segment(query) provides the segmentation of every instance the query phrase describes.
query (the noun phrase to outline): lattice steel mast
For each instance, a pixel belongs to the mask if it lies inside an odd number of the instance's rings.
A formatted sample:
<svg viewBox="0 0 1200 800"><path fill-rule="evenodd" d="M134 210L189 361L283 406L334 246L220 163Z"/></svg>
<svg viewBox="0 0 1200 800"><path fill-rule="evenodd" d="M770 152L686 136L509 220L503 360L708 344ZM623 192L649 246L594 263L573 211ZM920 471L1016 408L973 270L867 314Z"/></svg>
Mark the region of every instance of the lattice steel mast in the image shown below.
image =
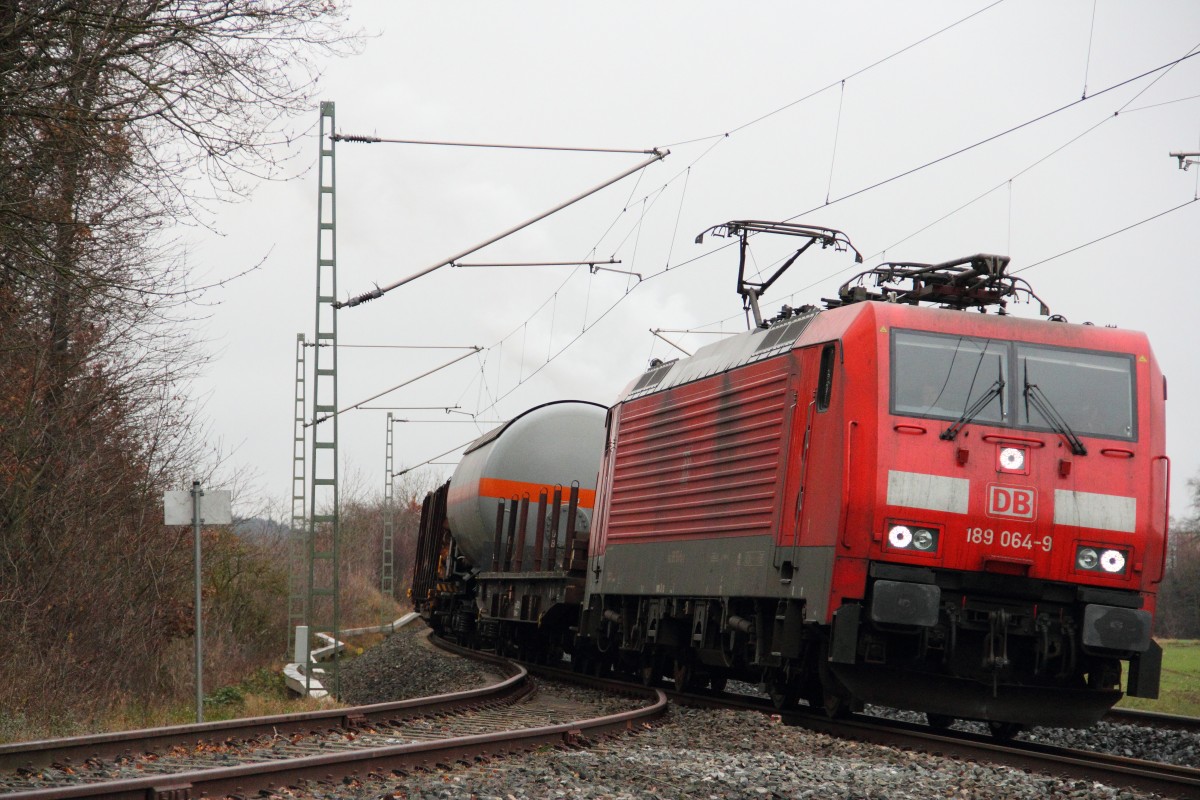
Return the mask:
<svg viewBox="0 0 1200 800"><path fill-rule="evenodd" d="M290 525L288 537L288 572L289 578L287 644L286 657L291 659L295 651L296 625L303 625L306 615L306 549L307 532L306 483L307 477L305 468L306 450L305 410L306 404L306 341L303 333L298 333L296 340L294 406L294 437L292 453L293 468Z"/></svg>
<svg viewBox="0 0 1200 800"><path fill-rule="evenodd" d="M310 514L308 608L309 635L327 630L336 640L339 636L339 558L340 532L338 475L339 471L337 401L336 226L334 102L321 102L320 109L317 275L316 288L311 450L310 469ZM332 662L332 680L327 686L335 696L340 689L339 658L335 651ZM311 685L311 676L315 667L310 638L310 649L306 673L306 689Z"/></svg>
<svg viewBox="0 0 1200 800"><path fill-rule="evenodd" d="M381 602L380 625L387 624L390 605L389 600L393 600L394 592L394 511L393 507L394 453L394 426L393 413L388 411L386 423L385 468L381 578Z"/></svg>

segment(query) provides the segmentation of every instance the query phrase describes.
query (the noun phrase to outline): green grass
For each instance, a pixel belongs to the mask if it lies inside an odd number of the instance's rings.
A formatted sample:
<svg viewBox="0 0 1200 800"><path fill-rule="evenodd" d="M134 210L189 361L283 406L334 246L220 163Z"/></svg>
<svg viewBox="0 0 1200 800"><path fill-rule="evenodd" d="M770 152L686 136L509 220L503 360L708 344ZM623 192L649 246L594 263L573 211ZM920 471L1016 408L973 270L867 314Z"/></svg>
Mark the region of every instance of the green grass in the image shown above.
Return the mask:
<svg viewBox="0 0 1200 800"><path fill-rule="evenodd" d="M1190 716L1200 716L1200 640L1159 640L1164 652L1159 696L1158 700L1124 697L1118 707Z"/></svg>

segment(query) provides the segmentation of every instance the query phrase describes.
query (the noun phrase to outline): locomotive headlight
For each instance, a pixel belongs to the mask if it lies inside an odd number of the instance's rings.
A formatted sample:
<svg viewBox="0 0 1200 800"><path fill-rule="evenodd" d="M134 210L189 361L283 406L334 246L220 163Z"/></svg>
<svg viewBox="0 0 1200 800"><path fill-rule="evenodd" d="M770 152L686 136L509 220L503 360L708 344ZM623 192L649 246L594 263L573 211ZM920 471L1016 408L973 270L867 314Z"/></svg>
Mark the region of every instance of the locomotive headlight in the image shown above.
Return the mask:
<svg viewBox="0 0 1200 800"><path fill-rule="evenodd" d="M1078 567L1085 570L1094 570L1097 566L1099 562L1099 555L1095 549L1088 547L1082 547L1077 550L1076 562Z"/></svg>
<svg viewBox="0 0 1200 800"><path fill-rule="evenodd" d="M1123 572L1127 560L1121 551L1111 549L1105 551L1100 555L1099 562L1104 571L1110 573L1118 573Z"/></svg>
<svg viewBox="0 0 1200 800"><path fill-rule="evenodd" d="M908 549L913 542L913 533L907 526L901 525L895 525L888 531L888 541L891 546L897 549Z"/></svg>
<svg viewBox="0 0 1200 800"><path fill-rule="evenodd" d="M1024 448L1014 447L1004 447L999 454L999 463L1002 469L1009 471L1022 471L1025 466L1026 454Z"/></svg>
<svg viewBox="0 0 1200 800"><path fill-rule="evenodd" d="M909 553L936 554L939 545L940 531L938 527L931 525L924 525L913 523L904 523L888 521L886 545L888 549L893 550L905 551Z"/></svg>
<svg viewBox="0 0 1200 800"><path fill-rule="evenodd" d="M1081 570L1098 573L1104 573L1115 576L1122 574L1126 571L1130 554L1130 550L1111 547L1081 545L1076 548L1076 567Z"/></svg>
<svg viewBox="0 0 1200 800"><path fill-rule="evenodd" d="M919 528L912 533L912 546L919 550L926 551L933 547L935 541L935 537L933 533L927 529Z"/></svg>

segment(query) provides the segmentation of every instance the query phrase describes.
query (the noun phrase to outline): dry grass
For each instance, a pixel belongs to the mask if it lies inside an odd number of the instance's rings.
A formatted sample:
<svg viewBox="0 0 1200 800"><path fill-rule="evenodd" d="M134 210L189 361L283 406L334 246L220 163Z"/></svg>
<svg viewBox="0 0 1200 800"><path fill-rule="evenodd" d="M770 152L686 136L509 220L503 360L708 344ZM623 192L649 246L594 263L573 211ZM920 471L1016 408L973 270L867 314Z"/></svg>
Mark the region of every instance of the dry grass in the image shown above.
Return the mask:
<svg viewBox="0 0 1200 800"><path fill-rule="evenodd" d="M194 700L148 703L121 697L107 709L87 718L57 719L34 719L22 714L0 714L0 743L16 742L191 724L196 721ZM297 697L288 692L279 674L264 669L258 671L238 685L218 688L205 697L204 720L209 722L250 717L306 712L341 707L336 701Z"/></svg>

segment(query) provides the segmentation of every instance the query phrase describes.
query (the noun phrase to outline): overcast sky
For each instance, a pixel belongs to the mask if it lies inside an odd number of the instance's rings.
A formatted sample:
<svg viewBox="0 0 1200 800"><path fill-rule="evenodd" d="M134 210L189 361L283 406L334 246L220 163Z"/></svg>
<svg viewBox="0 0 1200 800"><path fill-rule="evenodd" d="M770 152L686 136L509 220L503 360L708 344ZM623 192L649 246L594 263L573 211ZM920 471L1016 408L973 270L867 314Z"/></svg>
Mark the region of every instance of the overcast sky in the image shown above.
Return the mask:
<svg viewBox="0 0 1200 800"><path fill-rule="evenodd" d="M396 409L396 470L424 462L535 404L569 397L609 404L653 359L681 355L649 329L744 331L734 247L697 233L731 219L790 220L844 230L871 265L884 260L935 262L983 251L1006 254L1056 314L1148 332L1170 385L1168 440L1175 514L1185 513L1186 481L1200 470L1200 386L1193 324L1199 316L1200 166L1182 172L1169 151L1200 151L1200 55L1156 72L1200 47L1200 2L1064 2L878 3L551 2L425 3L355 0L349 23L369 33L360 54L326 64L321 97L335 103L337 132L401 139L671 150L667 159L466 260L472 262L619 260L627 275L579 267L445 268L338 316L342 345L478 346L486 349L369 405L455 408L455 412ZM239 487L238 511L259 514L269 498L278 517L289 510L295 337L314 330L317 180L315 168L295 181L261 186L247 202L221 210L218 236L195 235L190 258L210 278L235 274L262 259L262 268L222 289L201 332L217 356L195 388L222 448L258 477ZM344 299L420 271L632 167L645 156L344 143L337 146L338 293ZM339 405L349 406L468 352L464 350L348 348L341 351ZM346 412L339 423L344 494L379 495L384 484L385 410ZM764 313L830 296L859 268L845 255L824 251L802 257L763 299ZM306 162L317 161L316 106L296 131L308 131ZM769 269L789 242L754 247L757 266ZM689 351L716 339L711 334L666 334ZM447 476L452 466L422 467Z"/></svg>

